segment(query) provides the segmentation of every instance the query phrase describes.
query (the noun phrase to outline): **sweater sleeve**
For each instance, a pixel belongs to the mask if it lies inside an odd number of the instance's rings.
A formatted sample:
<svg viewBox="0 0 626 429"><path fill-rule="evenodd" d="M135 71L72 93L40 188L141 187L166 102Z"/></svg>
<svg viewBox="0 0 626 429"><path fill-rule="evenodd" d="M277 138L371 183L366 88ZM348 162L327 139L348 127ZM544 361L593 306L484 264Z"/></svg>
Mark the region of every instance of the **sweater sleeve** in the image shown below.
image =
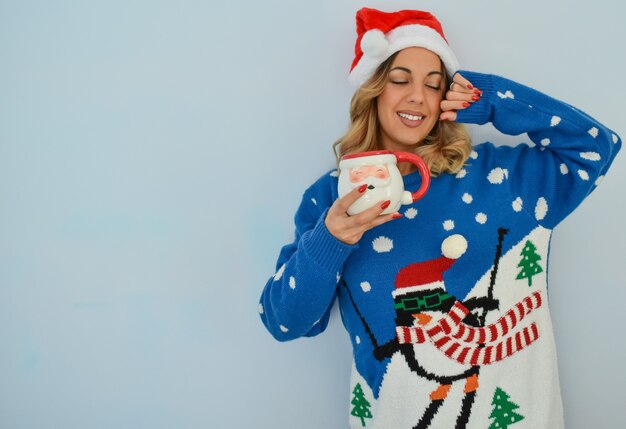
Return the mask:
<svg viewBox="0 0 626 429"><path fill-rule="evenodd" d="M505 134L514 135L526 133L535 146L521 144L514 147L500 146L496 152L496 161L500 169L497 174L506 180L516 205L523 208L541 225L547 228L553 228L578 206L582 201L601 181L621 146L621 139L612 131L578 109L525 86L501 77L466 71L460 71L473 85L483 91L483 97L468 108L458 112L457 122L481 124L491 122L497 130Z"/></svg>
<svg viewBox="0 0 626 429"><path fill-rule="evenodd" d="M285 341L304 336L314 336L325 330L336 294L337 285L346 259L359 245L346 245L330 234L325 225L325 219L328 208L332 203L332 197L321 195L319 183L307 189L295 217L295 240L282 248L277 261L275 274L267 281L262 293L259 308L260 317L268 330L278 341Z"/></svg>

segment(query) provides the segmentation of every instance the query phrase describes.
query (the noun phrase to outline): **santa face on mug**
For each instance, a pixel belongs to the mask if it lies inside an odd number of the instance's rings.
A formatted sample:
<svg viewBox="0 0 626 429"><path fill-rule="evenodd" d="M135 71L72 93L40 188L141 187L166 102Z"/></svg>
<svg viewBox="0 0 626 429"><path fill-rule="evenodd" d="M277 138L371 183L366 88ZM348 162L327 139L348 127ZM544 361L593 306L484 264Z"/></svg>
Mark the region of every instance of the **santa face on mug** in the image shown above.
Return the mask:
<svg viewBox="0 0 626 429"><path fill-rule="evenodd" d="M387 199L388 193L386 189L391 183L391 179L389 171L386 164L376 164L374 165L363 165L349 170L349 178L352 188L359 187L364 184L368 185L368 191L374 200L379 195L381 200Z"/></svg>

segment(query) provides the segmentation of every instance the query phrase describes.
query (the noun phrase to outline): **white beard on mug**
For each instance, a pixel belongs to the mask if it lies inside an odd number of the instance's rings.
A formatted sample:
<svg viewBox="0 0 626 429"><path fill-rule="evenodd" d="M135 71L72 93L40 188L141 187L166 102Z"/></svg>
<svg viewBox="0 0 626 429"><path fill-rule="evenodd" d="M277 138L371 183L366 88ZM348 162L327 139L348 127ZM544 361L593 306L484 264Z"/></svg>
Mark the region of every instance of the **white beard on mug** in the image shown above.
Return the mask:
<svg viewBox="0 0 626 429"><path fill-rule="evenodd" d="M381 202L387 200L389 195L389 190L387 189L390 185L392 180L391 177L384 179L378 178L373 176L369 176L364 180L357 182L351 182L351 188L357 188L365 184L368 185L368 189L365 191L371 199L375 201L380 200Z"/></svg>

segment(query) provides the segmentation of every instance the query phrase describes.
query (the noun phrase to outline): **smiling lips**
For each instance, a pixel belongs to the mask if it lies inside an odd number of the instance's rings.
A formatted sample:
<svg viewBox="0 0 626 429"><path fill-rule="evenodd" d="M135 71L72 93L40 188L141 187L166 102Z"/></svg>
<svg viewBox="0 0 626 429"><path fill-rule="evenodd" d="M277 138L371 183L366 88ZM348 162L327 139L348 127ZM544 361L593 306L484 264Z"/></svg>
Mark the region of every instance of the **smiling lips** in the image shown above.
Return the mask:
<svg viewBox="0 0 626 429"><path fill-rule="evenodd" d="M397 113L402 123L406 125L408 127L413 128L419 126L422 122L424 116L419 114L415 114L404 112L399 112Z"/></svg>

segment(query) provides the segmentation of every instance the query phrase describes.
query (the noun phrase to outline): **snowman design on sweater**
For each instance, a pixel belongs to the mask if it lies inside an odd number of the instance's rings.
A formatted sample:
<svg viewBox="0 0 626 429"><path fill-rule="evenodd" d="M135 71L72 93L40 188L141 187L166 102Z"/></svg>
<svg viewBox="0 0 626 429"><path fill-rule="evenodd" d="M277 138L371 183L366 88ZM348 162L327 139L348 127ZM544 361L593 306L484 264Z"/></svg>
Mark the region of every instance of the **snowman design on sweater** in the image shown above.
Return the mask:
<svg viewBox="0 0 626 429"><path fill-rule="evenodd" d="M401 269L396 277L395 289L392 293L396 315L396 337L383 345L375 346L374 354L377 359L382 360L398 353L402 356L413 374L438 383L437 388L430 393L430 403L415 428L427 428L448 394L453 383L463 380L464 399L455 427L464 427L467 423L479 381L480 366L492 364L503 360L533 343L540 336L535 322L515 332L519 324L532 310L542 305L541 294L537 291L520 301L495 323L484 326L485 314L491 310L498 310L498 301L490 296L471 298L462 303L445 291L443 275L467 249L468 243L462 235L456 234L445 239L441 246L443 256L429 261L411 264ZM354 408L353 415L358 417L360 408ZM501 236L506 233L506 229L500 229Z"/></svg>

